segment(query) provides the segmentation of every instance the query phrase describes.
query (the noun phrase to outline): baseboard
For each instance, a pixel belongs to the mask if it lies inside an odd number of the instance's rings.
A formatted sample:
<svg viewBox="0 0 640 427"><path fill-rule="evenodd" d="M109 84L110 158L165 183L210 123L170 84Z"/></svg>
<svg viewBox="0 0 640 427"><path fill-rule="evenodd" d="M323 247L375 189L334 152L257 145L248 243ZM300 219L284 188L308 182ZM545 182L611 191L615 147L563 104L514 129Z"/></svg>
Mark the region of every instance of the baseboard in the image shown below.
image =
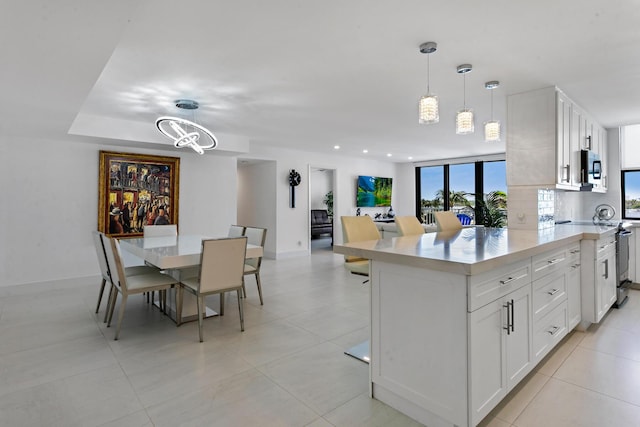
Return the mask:
<svg viewBox="0 0 640 427"><path fill-rule="evenodd" d="M309 251L307 250L299 250L301 251L281 252L276 254L267 252L265 252L265 258L274 259L280 259L293 258L298 257L309 256Z"/></svg>

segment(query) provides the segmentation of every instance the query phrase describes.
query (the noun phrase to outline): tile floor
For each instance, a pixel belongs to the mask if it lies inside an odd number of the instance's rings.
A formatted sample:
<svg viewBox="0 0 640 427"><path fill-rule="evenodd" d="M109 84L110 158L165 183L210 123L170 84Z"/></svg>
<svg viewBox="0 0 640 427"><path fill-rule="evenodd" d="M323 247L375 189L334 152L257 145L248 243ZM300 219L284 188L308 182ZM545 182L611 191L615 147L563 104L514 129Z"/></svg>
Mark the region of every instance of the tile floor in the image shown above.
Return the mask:
<svg viewBox="0 0 640 427"><path fill-rule="evenodd" d="M225 316L205 320L205 343L198 343L196 323L187 323L179 328L140 297L130 299L119 341L113 341L113 331L102 324L103 307L98 316L94 312L99 279L82 279L0 288L0 426L315 426L416 426L421 425L383 404L368 397L368 365L344 355L342 350L368 338L368 289L360 277L348 274L342 264L342 257L332 254L330 247L319 245L311 257L262 262L265 305L260 307L254 281L249 277L245 332L241 334L235 301L230 295ZM611 311L600 326L570 335L481 423L485 426L640 426L640 291L633 291L629 303L620 310ZM217 306L215 297L208 304Z"/></svg>

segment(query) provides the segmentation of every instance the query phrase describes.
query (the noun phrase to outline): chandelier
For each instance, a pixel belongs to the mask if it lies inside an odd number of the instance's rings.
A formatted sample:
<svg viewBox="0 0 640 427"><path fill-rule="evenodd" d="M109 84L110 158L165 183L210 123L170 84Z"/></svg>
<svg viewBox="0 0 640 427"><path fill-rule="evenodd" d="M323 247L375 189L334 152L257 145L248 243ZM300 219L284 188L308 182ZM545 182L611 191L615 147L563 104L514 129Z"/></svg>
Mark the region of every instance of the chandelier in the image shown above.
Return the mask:
<svg viewBox="0 0 640 427"><path fill-rule="evenodd" d="M218 142L214 134L204 127L198 124L194 122L183 118L168 116L163 116L156 119L155 124L159 132L173 141L176 148L190 147L199 154L203 155L205 150L210 150L216 148ZM187 110L194 111L200 106L196 101L180 99L175 101L176 107Z"/></svg>
<svg viewBox="0 0 640 427"><path fill-rule="evenodd" d="M430 68L429 55L437 50L437 44L434 42L427 42L420 45L420 52L426 54L427 54L427 94L421 97L419 103L419 124L431 124L439 122L439 104L438 97L430 93Z"/></svg>

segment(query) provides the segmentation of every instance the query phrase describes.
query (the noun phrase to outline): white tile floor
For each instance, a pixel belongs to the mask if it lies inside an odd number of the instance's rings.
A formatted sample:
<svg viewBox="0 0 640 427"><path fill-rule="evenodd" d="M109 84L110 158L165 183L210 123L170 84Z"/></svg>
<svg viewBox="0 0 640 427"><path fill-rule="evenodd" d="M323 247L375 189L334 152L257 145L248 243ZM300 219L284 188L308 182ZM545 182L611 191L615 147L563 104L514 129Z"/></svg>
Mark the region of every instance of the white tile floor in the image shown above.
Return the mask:
<svg viewBox="0 0 640 427"><path fill-rule="evenodd" d="M226 316L205 320L205 342L199 344L195 322L178 327L140 297L130 299L119 341L113 341L113 330L102 325L102 314L93 314L99 280L76 279L67 281L0 288L0 426L316 426L416 426L420 424L368 396L368 366L343 354L344 349L368 337L368 290L361 277L348 274L342 264L342 257L331 254L330 247L316 246L311 257L262 262L265 305L260 307L254 281L248 278L248 298L245 304L246 330L240 333L235 299L228 296ZM628 305L609 313L600 327L571 334L483 422L483 426L640 426L640 291L633 291ZM209 302L216 307L216 297Z"/></svg>

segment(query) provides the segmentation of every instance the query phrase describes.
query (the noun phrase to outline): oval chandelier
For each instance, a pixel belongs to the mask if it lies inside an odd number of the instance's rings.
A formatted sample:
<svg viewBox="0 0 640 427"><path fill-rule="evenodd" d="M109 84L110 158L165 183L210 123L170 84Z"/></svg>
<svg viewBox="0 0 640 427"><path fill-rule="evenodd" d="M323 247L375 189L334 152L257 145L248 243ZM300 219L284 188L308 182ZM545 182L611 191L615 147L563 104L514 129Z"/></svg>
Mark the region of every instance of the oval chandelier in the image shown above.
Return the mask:
<svg viewBox="0 0 640 427"><path fill-rule="evenodd" d="M218 142L214 134L204 127L192 121L183 118L168 116L161 116L154 122L158 131L168 138L173 140L176 148L190 147L199 154L203 155L205 150L215 149ZM189 110L195 110L200 106L196 101L188 100L177 100L175 105L179 108Z"/></svg>

